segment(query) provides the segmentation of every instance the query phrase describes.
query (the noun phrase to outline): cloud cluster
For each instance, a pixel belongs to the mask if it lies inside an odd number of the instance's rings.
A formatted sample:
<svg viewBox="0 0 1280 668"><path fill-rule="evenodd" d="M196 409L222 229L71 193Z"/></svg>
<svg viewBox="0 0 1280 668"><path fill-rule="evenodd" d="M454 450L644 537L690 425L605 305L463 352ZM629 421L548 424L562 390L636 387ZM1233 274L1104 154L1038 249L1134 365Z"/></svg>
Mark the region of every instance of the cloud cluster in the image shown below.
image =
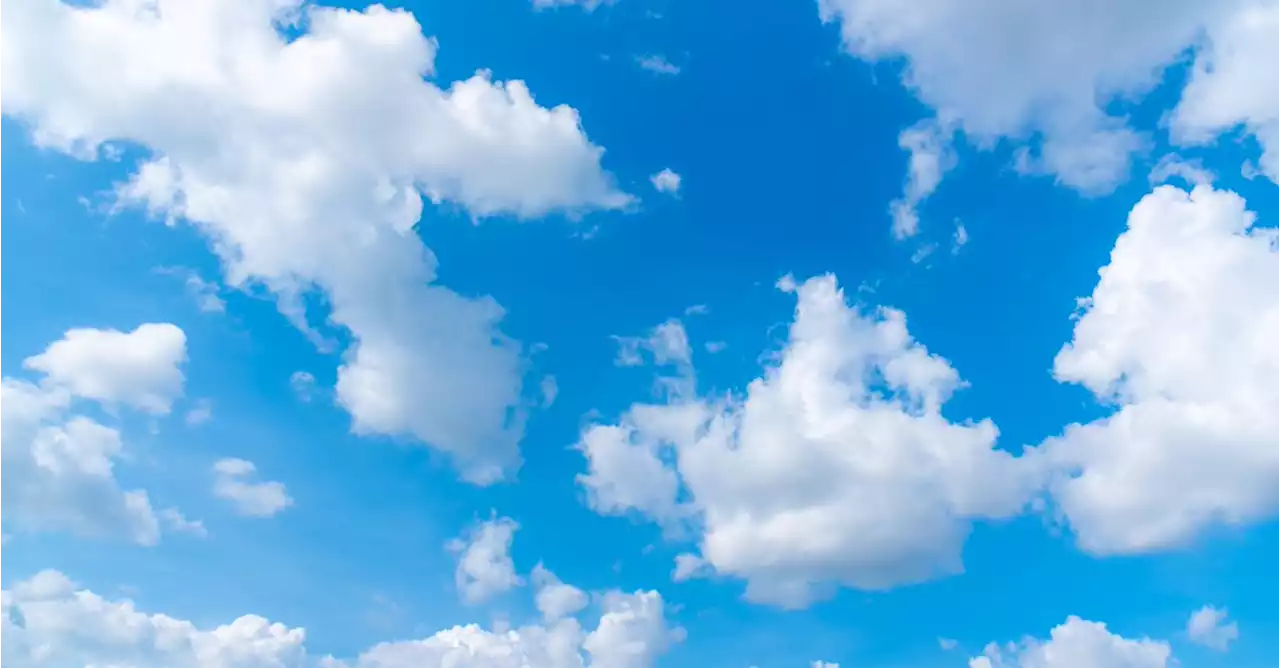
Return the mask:
<svg viewBox="0 0 1280 668"><path fill-rule="evenodd" d="M120 0L77 6L51 0L7 1L3 29L3 112L27 121L39 145L91 159L113 141L141 145L150 155L118 189L118 206L138 206L166 219L188 221L203 233L222 260L228 284L262 284L276 295L282 312L311 333L304 295L321 292L331 309L326 322L349 332L352 340L337 375L336 399L351 415L356 433L407 436L451 455L466 478L480 484L498 480L519 463L524 365L521 346L500 333L503 309L489 297L467 298L435 283L436 259L414 232L425 202L457 204L476 218L502 215L523 218L624 207L632 201L599 166L603 150L588 140L574 108L540 106L522 81L496 82L484 71L444 88L430 82L436 48L411 14L375 5L361 12L304 4L295 0L161 0L146 5ZM301 32L286 39L284 26Z"/></svg>
<svg viewBox="0 0 1280 668"><path fill-rule="evenodd" d="M43 571L3 591L0 619L0 659L5 665L24 666L107 665L140 668L298 668L318 664L308 659L305 630L248 614L214 628L202 628L189 621L139 611L131 601L109 599L80 587L58 571ZM649 590L628 594L612 591L601 596L599 623L588 631L562 607L563 615L506 631L488 630L474 624L449 628L422 639L380 643L348 661L316 656L319 665L334 668L646 668L667 648L673 633L667 624L661 595Z"/></svg>
<svg viewBox="0 0 1280 668"><path fill-rule="evenodd" d="M593 508L604 514L637 514L697 537L699 551L677 560L676 579L711 573L745 579L748 599L796 607L837 585L876 590L961 572L961 548L973 521L1013 517L1043 492L1070 525L1082 549L1095 554L1150 552L1184 545L1215 524L1244 525L1276 516L1279 365L1275 343L1279 338L1276 230L1256 228L1240 196L1201 185L1190 191L1162 185L1135 206L1091 297L1082 301L1073 337L1054 362L1059 381L1083 384L1116 410L1101 420L1068 428L1018 456L996 447L997 428L990 420L956 421L943 416L942 406L963 384L955 368L911 338L901 311L850 304L832 276L778 284L798 298L787 341L739 396L698 396L687 336L678 320L668 321L643 338L624 339L627 364L645 361L636 351L649 350L655 363L678 366L677 390L656 403L634 403L615 423L589 425L577 443L588 464L579 479Z"/></svg>
<svg viewBox="0 0 1280 668"><path fill-rule="evenodd" d="M119 430L84 414L88 403L113 411L127 407L155 416L167 414L183 390L186 341L183 331L170 323L143 324L132 331L72 329L39 354L26 359L23 366L40 375L36 382L5 377L0 392L0 449L3 459L3 515L6 526L26 531L63 531L86 537L123 536L146 546L159 541L162 521L182 530L197 527L171 508L157 515L145 490L121 490L113 470L125 447Z"/></svg>

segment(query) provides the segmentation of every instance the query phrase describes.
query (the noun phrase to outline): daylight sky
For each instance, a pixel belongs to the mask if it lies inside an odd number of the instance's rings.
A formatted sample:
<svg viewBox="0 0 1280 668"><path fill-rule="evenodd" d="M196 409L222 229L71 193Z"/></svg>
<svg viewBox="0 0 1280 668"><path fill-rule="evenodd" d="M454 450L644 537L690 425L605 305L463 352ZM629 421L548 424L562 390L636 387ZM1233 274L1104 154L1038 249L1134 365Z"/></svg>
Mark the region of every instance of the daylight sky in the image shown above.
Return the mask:
<svg viewBox="0 0 1280 668"><path fill-rule="evenodd" d="M781 0L409 0L406 4L335 6L291 0L2 0L3 275L2 658L5 668L1267 668L1279 663L1280 271L1277 253L1280 90L1280 0Z"/></svg>

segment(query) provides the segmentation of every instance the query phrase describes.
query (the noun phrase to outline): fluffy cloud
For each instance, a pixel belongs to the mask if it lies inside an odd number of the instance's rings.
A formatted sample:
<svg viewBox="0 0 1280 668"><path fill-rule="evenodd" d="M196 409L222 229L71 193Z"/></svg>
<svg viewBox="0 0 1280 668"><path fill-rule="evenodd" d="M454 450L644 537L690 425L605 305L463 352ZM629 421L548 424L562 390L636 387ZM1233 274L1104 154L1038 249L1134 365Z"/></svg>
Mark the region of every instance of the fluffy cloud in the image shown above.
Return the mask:
<svg viewBox="0 0 1280 668"><path fill-rule="evenodd" d="M181 393L184 379L180 365L186 359L185 338L181 330L170 324L144 324L128 334L113 330L75 329L23 364L43 374L37 383L6 377L0 390L0 449L3 459L3 515L6 525L28 531L64 531L87 537L124 536L138 543L151 546L159 540L160 522L145 491L120 489L113 468L124 448L120 431L74 411L75 400L98 402L107 408L125 404L155 414L168 413L175 397ZM163 515L176 530L188 530L192 524L172 509Z"/></svg>
<svg viewBox="0 0 1280 668"><path fill-rule="evenodd" d="M327 322L350 332L352 341L337 376L336 400L351 413L356 433L408 436L451 455L468 481L489 484L519 464L524 363L521 347L498 330L504 310L489 297L467 298L435 283L436 259L413 231L427 200L461 206L476 218L504 215L526 218L625 207L631 200L599 166L603 150L587 140L574 108L539 106L521 81L495 82L484 71L443 89L422 78L432 73L436 47L409 13L376 6L358 12L285 1L163 0L143 7L129 0L74 6L53 0L7 1L3 29L3 111L27 121L38 144L91 158L110 141L132 142L150 149L150 156L118 190L120 206L136 205L170 220L187 220L205 234L222 260L229 286L263 285L275 293L282 312L310 332L303 296L319 290L331 308ZM281 25L304 28L296 38L285 39Z"/></svg>
<svg viewBox="0 0 1280 668"><path fill-rule="evenodd" d="M1197 54L1190 78L1171 119L1171 132L1174 139L1184 144L1203 144L1238 127L1255 136L1263 151L1258 168L1275 182L1280 172L1280 142L1277 125L1280 114L1280 62L1274 57L1278 49L1276 24L1280 22L1280 4L1263 0L1241 3L1238 10L1224 12L1224 16L1209 24L1206 44Z"/></svg>
<svg viewBox="0 0 1280 668"><path fill-rule="evenodd" d="M4 664L37 668L74 665L91 666L130 666L136 668L282 668L303 665L305 631L271 623L251 614L212 629L202 629L185 620L138 611L130 600L112 601L80 588L58 571L44 571L3 591L2 640L0 644Z"/></svg>
<svg viewBox="0 0 1280 668"><path fill-rule="evenodd" d="M552 573L539 563L531 574L532 582L536 589L535 604L546 622L553 622L574 614L586 607L589 601L587 594L575 586L563 583Z"/></svg>
<svg viewBox="0 0 1280 668"><path fill-rule="evenodd" d="M139 611L130 600L111 600L79 587L61 573L46 570L3 591L0 619L0 660L6 665L40 668L72 665L144 668L300 668L310 664L305 647L306 632L250 614L215 628L201 628L186 620ZM457 626L421 639L378 644L348 663L327 657L318 663L329 668L512 668L648 668L679 632L668 626L661 596L649 590L626 594L614 591L603 594L599 624L589 632L574 618L565 616L505 631L490 631L475 625Z"/></svg>
<svg viewBox="0 0 1280 668"><path fill-rule="evenodd" d="M1020 148L1019 166L1026 171L1052 173L1061 183L1091 194L1107 192L1129 176L1131 155L1146 148L1150 138L1130 127L1123 111L1113 110L1113 103L1137 98L1160 85L1164 71L1191 48L1197 53L1192 75L1171 118L1171 138L1184 143L1203 143L1241 127L1264 146L1263 171L1276 180L1277 63L1276 6L1272 0L1176 1L1157 5L1091 0L1084 4L1038 0L1027 2L936 0L906 4L890 0L819 0L820 18L838 24L846 51L869 61L902 61L904 84L937 115L929 124L956 128L970 141L985 148L1007 139ZM920 157L941 154L935 143L926 152L903 140L913 159L905 203L909 203ZM901 221L895 216L895 230L909 229L914 206L901 206ZM927 197L930 188L915 190Z"/></svg>
<svg viewBox="0 0 1280 668"><path fill-rule="evenodd" d="M650 178L651 183L658 192L670 194L674 196L679 194L681 183L681 176L669 168L665 168L659 172L654 174Z"/></svg>
<svg viewBox="0 0 1280 668"><path fill-rule="evenodd" d="M1231 643L1239 638L1239 628L1235 622L1228 622L1228 615L1227 610L1207 605L1192 614L1188 621L1186 631L1188 638L1193 642L1220 651L1226 651Z"/></svg>
<svg viewBox="0 0 1280 668"><path fill-rule="evenodd" d="M74 395L109 405L126 405L155 414L167 414L175 398L182 394L184 379L180 366L186 359L186 337L181 329L169 323L151 323L141 325L131 332L91 329L71 329L43 352L24 361L24 367L44 375L42 386L60 388Z"/></svg>
<svg viewBox="0 0 1280 668"><path fill-rule="evenodd" d="M251 480L257 468L252 462L243 459L229 458L217 461L213 467L215 478L213 488L214 495L231 502L239 514L251 517L270 517L293 505L294 501L286 492L284 484L276 481L259 482Z"/></svg>
<svg viewBox="0 0 1280 668"><path fill-rule="evenodd" d="M1083 666L1094 668L1165 668L1173 664L1168 643L1145 638L1133 640L1109 632L1104 624L1070 616L1064 623L1052 629L1049 640L1026 639L1020 643L1011 643L1002 648L994 643L986 647L982 656L970 659L969 668L1077 668Z"/></svg>
<svg viewBox="0 0 1280 668"><path fill-rule="evenodd" d="M803 605L834 584L877 590L961 571L961 548L973 519L1005 517L1019 512L1035 488L1035 473L1011 455L993 448L998 431L990 421L954 423L941 416L941 406L962 384L954 368L910 338L903 313L889 309L865 310L847 303L833 276L824 276L799 284L785 278L779 286L796 294L798 303L787 343L741 397L697 397L691 392L672 392L664 404L634 404L615 425L593 425L584 432L578 446L588 460L588 471L579 478L594 508L605 513L637 512L666 525L692 528L700 533L700 560L717 573L746 579L748 599L790 606ZM687 343L665 359L688 365ZM681 370L691 391L693 383L691 364Z"/></svg>
<svg viewBox="0 0 1280 668"><path fill-rule="evenodd" d="M1107 418L1071 427L1039 448L1059 473L1049 488L1085 550L1096 554L1137 553L1184 545L1212 524L1241 525L1276 516L1279 426L1280 376L1280 293L1275 229L1258 229L1240 196L1201 185L1188 192L1171 186L1159 187L1135 206L1091 297L1082 301L1072 340L1055 358L1054 373L1061 381L1081 384L1117 410Z"/></svg>
<svg viewBox="0 0 1280 668"><path fill-rule="evenodd" d="M463 600L470 604L483 603L498 594L524 583L516 573L510 550L518 524L509 518L496 518L481 522L469 530L467 536L450 541L447 547L460 555L454 576L456 585Z"/></svg>

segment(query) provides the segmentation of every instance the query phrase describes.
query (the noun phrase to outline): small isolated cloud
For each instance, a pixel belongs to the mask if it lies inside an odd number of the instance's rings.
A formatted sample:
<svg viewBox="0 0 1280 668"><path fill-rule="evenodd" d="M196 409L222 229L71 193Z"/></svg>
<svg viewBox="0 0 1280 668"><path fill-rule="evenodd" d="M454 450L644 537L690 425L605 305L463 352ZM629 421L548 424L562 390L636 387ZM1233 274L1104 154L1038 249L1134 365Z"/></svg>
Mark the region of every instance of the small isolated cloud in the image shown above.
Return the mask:
<svg viewBox="0 0 1280 668"><path fill-rule="evenodd" d="M676 75L681 72L681 68L667 60L664 56L656 54L637 56L635 59L637 65L643 69L657 74L666 75Z"/></svg>
<svg viewBox="0 0 1280 668"><path fill-rule="evenodd" d="M207 313L223 313L226 309L225 301L220 296L220 287L216 281L205 280L197 271L180 267L163 267L156 270L158 273L179 278L183 281L186 293L193 300L200 311Z"/></svg>
<svg viewBox="0 0 1280 668"><path fill-rule="evenodd" d="M516 573L510 550L514 535L519 526L515 521L509 518L496 516L489 520L479 523L468 530L465 536L450 541L446 547L460 556L455 572L455 582L463 602L472 605L482 603L514 587L522 585L523 581Z"/></svg>
<svg viewBox="0 0 1280 668"><path fill-rule="evenodd" d="M1188 186L1193 187L1199 185L1210 185L1214 180L1212 172L1205 168L1200 161L1185 159L1175 154L1169 154L1162 157L1152 169L1149 175L1149 181L1152 186L1160 185L1168 183L1174 179L1180 179Z"/></svg>
<svg viewBox="0 0 1280 668"><path fill-rule="evenodd" d="M899 137L899 146L909 154L907 175L902 197L891 203L892 233L896 239L904 239L918 234L919 226L918 206L936 190L944 174L954 167L957 159L952 142L953 131L945 127L935 119L928 119L902 131Z"/></svg>
<svg viewBox="0 0 1280 668"><path fill-rule="evenodd" d="M1219 651L1226 651L1231 643L1238 639L1239 635L1238 625L1234 621L1228 622L1228 611L1224 608L1218 608L1211 605L1206 605L1192 614L1188 620L1186 632L1190 640L1195 643Z"/></svg>
<svg viewBox="0 0 1280 668"><path fill-rule="evenodd" d="M540 563L534 569L532 573L533 584L536 589L535 602L537 608L546 622L553 622L574 614L586 607L589 601L588 595L582 590L575 586L563 583Z"/></svg>
<svg viewBox="0 0 1280 668"><path fill-rule="evenodd" d="M955 229L953 234L951 252L953 255L958 254L961 249L969 242L969 235L966 228L962 222L957 219L955 223Z"/></svg>
<svg viewBox="0 0 1280 668"><path fill-rule="evenodd" d="M649 178L653 186L658 192L668 194L675 196L679 194L682 179L680 175L669 168L665 168Z"/></svg>
<svg viewBox="0 0 1280 668"><path fill-rule="evenodd" d="M939 647L944 651L951 651L957 648L958 642L954 639L939 637L938 642Z"/></svg>
<svg viewBox="0 0 1280 668"><path fill-rule="evenodd" d="M541 406L546 409L553 404L558 396L559 389L555 376L549 374L544 376L540 383L541 401Z"/></svg>
<svg viewBox="0 0 1280 668"><path fill-rule="evenodd" d="M312 374L306 371L295 371L290 377L290 386L300 401L309 402L313 399L316 391L316 380Z"/></svg>
<svg viewBox="0 0 1280 668"><path fill-rule="evenodd" d="M273 516L294 504L294 500L287 494L284 484L276 481L256 482L249 479L256 473L256 466L250 461L234 458L226 458L215 463L213 468L215 473L214 494L218 497L232 502L237 512L243 516L264 518Z"/></svg>
<svg viewBox="0 0 1280 668"><path fill-rule="evenodd" d="M705 350L709 353L713 354L718 353L726 349L728 344L726 342L717 340L707 341L704 345Z"/></svg>
<svg viewBox="0 0 1280 668"><path fill-rule="evenodd" d="M564 7L578 6L589 12L604 4L610 4L614 0L532 0L532 4L535 10L543 10Z"/></svg>
<svg viewBox="0 0 1280 668"><path fill-rule="evenodd" d="M181 512L174 508L166 508L158 512L159 518L169 530L175 533L182 533L201 538L207 537L208 533L201 520L191 520L185 517Z"/></svg>
<svg viewBox="0 0 1280 668"><path fill-rule="evenodd" d="M196 401L194 406L189 409L184 416L185 423L189 426L197 426L208 422L212 417L212 402L208 399L201 399Z"/></svg>

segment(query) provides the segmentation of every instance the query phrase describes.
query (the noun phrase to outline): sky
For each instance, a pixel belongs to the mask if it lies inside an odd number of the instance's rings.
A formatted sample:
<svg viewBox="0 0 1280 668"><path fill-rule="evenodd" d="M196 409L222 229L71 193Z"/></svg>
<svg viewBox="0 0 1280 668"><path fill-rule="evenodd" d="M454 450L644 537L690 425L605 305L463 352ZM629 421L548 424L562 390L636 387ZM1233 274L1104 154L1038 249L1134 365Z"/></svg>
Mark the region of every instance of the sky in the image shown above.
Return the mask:
<svg viewBox="0 0 1280 668"><path fill-rule="evenodd" d="M341 6L288 0L3 0L0 83L4 301L2 431L2 662L16 668L788 668L1256 668L1279 662L1280 270L1277 259L1280 5L1276 0L1068 2L834 0L744 3L655 0L489 0Z"/></svg>

